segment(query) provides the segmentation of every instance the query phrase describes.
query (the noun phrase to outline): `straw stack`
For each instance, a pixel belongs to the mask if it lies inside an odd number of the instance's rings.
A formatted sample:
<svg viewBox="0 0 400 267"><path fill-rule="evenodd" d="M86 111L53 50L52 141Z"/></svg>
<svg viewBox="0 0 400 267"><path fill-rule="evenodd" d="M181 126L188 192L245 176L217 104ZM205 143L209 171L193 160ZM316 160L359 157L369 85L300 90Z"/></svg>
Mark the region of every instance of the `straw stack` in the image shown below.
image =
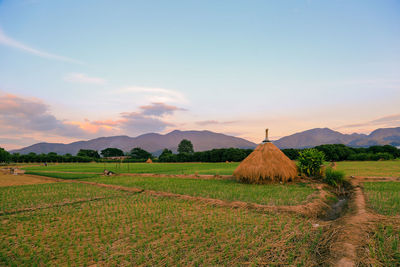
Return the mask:
<svg viewBox="0 0 400 267"><path fill-rule="evenodd" d="M294 162L287 157L283 152L268 140L268 128L266 131L266 138L248 157L244 159L234 172L235 178L243 182L250 183L260 184L272 182L286 182L294 179L297 175L297 168Z"/></svg>

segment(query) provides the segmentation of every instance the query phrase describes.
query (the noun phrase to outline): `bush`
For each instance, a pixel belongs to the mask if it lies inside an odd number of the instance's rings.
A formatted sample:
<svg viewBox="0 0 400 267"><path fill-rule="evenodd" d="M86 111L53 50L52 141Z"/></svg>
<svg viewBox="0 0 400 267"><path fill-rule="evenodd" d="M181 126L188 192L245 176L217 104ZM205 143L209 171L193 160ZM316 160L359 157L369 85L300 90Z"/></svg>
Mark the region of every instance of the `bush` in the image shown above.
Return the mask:
<svg viewBox="0 0 400 267"><path fill-rule="evenodd" d="M298 167L300 172L310 177L320 177L321 175L321 165L323 164L324 158L324 153L321 151L316 150L318 149L306 149L299 153L298 162Z"/></svg>
<svg viewBox="0 0 400 267"><path fill-rule="evenodd" d="M345 173L342 171L335 170L331 168L327 168L325 174L325 176L324 181L328 184L337 187L337 186L341 186L345 180Z"/></svg>

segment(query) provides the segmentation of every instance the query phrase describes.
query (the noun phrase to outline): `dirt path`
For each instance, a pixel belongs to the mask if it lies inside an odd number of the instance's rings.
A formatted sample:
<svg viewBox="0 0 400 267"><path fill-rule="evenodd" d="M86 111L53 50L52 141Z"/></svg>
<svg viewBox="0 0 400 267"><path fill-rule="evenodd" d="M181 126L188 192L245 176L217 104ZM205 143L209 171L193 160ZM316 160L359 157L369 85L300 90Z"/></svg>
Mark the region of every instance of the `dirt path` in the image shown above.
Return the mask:
<svg viewBox="0 0 400 267"><path fill-rule="evenodd" d="M373 228L376 223L382 219L380 215L370 212L366 207L366 200L361 187L362 182L374 180L379 181L390 181L394 178L370 178L358 177L351 180L351 184L353 188L347 214L335 221L327 231L327 235L331 235L331 243L329 251L330 257L328 263L333 266L357 266L360 261L359 255L364 255L360 250L366 242L367 234L369 230Z"/></svg>

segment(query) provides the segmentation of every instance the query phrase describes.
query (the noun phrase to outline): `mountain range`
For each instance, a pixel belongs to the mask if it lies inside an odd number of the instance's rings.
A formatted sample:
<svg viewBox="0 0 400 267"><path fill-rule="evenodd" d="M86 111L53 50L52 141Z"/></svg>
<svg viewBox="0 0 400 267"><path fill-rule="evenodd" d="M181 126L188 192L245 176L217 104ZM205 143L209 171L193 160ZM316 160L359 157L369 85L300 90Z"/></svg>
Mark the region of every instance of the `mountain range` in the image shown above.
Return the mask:
<svg viewBox="0 0 400 267"><path fill-rule="evenodd" d="M86 141L79 141L68 144L54 143L38 143L21 149L10 151L13 153L17 153L26 154L32 152L39 154L42 153L56 152L58 154L64 154L69 153L74 155L81 149L90 149L100 151L108 147L118 148L126 152L130 151L132 148L139 147L148 151L157 156L166 148L176 152L178 145L182 139L187 139L191 141L195 151L200 151L209 150L215 148L227 148L231 147L238 148L252 148L256 147L256 144L241 138L226 135L209 131L182 131L176 130L164 135L156 133L149 133L136 137L122 136L102 137Z"/></svg>
<svg viewBox="0 0 400 267"><path fill-rule="evenodd" d="M354 147L368 147L374 145L387 145L400 146L400 127L395 128L382 128L372 131L369 135L353 133L354 134L345 134L326 128L315 128L284 137L274 142L275 145L282 149L287 148L303 148L312 147L324 144L343 144Z"/></svg>
<svg viewBox="0 0 400 267"><path fill-rule="evenodd" d="M79 141L68 144L54 143L39 143L20 149L9 152L25 154L32 152L39 154L44 153L55 152L59 154L64 154L68 153L75 155L81 149L91 149L99 151L109 147L113 147L118 148L126 152L135 147L140 147L158 156L165 147L175 152L179 143L182 139L189 139L193 144L195 151L200 151L209 150L215 148L255 148L257 144L244 139L210 131L182 131L176 130L164 135L155 133L149 133L136 137L122 136L102 137L86 141ZM383 145L388 144L396 146L400 146L400 127L395 128L383 128L375 130L368 135L364 134L345 134L326 128L316 128L301 132L281 138L272 142L281 149L288 148L303 148L312 147L323 144L343 144L355 147L365 147L373 145Z"/></svg>

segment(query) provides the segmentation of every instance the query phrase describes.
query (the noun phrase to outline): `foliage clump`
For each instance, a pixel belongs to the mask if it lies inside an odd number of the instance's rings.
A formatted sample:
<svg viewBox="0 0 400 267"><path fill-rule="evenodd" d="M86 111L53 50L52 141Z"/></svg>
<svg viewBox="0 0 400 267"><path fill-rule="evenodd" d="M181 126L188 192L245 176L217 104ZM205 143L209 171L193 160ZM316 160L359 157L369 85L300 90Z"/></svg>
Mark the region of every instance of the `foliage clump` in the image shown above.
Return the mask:
<svg viewBox="0 0 400 267"><path fill-rule="evenodd" d="M331 168L327 168L325 172L325 176L324 181L325 182L330 185L336 187L342 186L345 180L345 174L343 171L335 170Z"/></svg>
<svg viewBox="0 0 400 267"><path fill-rule="evenodd" d="M139 147L135 147L137 148L133 148L130 152L129 155L133 160L144 161L150 158L151 160L153 157L153 155L149 152Z"/></svg>
<svg viewBox="0 0 400 267"><path fill-rule="evenodd" d="M322 175L321 171L321 167L324 161L324 157L325 157L323 152L313 148L309 149L306 149L299 153L298 162L298 168L301 174L303 174L307 176L316 178L317 177L321 177Z"/></svg>
<svg viewBox="0 0 400 267"><path fill-rule="evenodd" d="M11 156L9 152L4 149L0 147L0 162L8 162L10 160Z"/></svg>
<svg viewBox="0 0 400 267"><path fill-rule="evenodd" d="M101 155L104 157L117 157L124 156L124 152L120 149L116 148L107 148L101 151Z"/></svg>
<svg viewBox="0 0 400 267"><path fill-rule="evenodd" d="M101 157L100 156L99 154L96 150L84 149L80 149L78 153L77 154L78 157L82 157L95 158L97 159ZM56 154L56 152L54 156L58 155Z"/></svg>

